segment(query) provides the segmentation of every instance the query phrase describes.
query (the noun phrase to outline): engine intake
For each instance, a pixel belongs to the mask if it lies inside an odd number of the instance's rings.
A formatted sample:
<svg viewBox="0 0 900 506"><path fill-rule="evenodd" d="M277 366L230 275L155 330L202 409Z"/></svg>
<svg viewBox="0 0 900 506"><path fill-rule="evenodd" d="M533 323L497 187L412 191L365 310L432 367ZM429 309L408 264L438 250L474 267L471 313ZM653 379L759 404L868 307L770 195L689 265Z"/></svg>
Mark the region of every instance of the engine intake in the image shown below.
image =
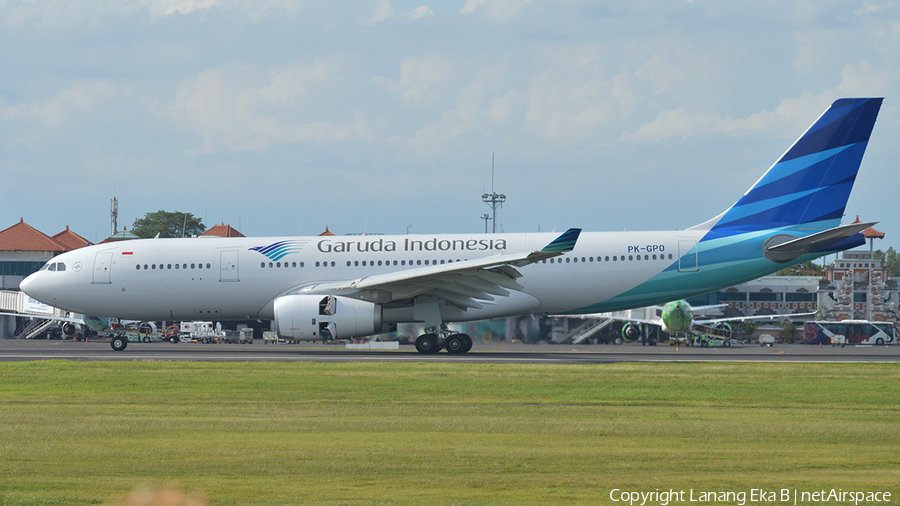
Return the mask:
<svg viewBox="0 0 900 506"><path fill-rule="evenodd" d="M283 338L293 340L329 340L368 336L381 332L381 305L346 297L329 295L325 296L315 295L288 295L277 298L274 303L274 312L277 334Z"/></svg>

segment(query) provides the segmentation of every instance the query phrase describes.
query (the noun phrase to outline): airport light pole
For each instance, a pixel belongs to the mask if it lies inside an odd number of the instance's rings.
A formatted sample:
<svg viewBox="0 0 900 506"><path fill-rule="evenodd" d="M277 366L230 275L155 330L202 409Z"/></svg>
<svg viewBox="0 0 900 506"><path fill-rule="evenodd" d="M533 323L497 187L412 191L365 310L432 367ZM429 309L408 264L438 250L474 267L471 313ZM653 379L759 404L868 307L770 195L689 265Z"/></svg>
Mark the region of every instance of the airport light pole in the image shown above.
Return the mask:
<svg viewBox="0 0 900 506"><path fill-rule="evenodd" d="M503 194L497 194L494 190L494 155L492 152L492 192L489 194L485 192L482 196L482 200L493 210L493 225L492 229L493 233L502 232L502 204L506 201L506 196ZM498 208L500 211L500 218L498 221ZM483 218L486 224L487 226L487 218Z"/></svg>

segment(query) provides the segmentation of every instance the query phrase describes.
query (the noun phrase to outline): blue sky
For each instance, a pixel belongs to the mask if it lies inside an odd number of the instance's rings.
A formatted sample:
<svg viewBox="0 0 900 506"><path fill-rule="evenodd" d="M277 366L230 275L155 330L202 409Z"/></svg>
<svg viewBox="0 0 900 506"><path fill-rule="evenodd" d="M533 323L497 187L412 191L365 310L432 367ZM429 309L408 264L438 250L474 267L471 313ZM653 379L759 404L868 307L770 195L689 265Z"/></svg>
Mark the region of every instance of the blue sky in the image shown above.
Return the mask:
<svg viewBox="0 0 900 506"><path fill-rule="evenodd" d="M20 219L51 235L67 227L93 241L109 236L110 198L119 198L119 227L156 210L191 212L209 225L228 221L249 236L317 234L327 226L336 233L418 233L484 231L482 194L491 189L491 156L495 157L495 190L508 196L503 211L503 231L679 229L705 221L734 203L834 99L847 96L886 96L844 220L878 220L887 237L875 246L900 248L897 214L897 145L900 129L900 7L895 1L637 1L633 2L496 0L315 2L283 0L0 1L0 191L6 227Z"/></svg>

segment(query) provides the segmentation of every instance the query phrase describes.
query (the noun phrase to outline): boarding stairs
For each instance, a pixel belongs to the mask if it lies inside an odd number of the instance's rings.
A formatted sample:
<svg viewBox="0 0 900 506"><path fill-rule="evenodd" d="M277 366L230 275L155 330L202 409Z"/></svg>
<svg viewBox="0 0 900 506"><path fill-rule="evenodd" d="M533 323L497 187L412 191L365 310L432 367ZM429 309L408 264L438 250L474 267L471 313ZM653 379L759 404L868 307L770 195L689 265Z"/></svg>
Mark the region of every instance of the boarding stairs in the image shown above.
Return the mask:
<svg viewBox="0 0 900 506"><path fill-rule="evenodd" d="M55 322L53 319L35 318L28 321L17 330L13 338L20 339L33 339L52 326Z"/></svg>
<svg viewBox="0 0 900 506"><path fill-rule="evenodd" d="M598 333L611 324L615 320L607 318L608 319L590 319L586 320L580 325L573 328L567 333L554 340L556 342L567 342L571 340L572 344L580 344Z"/></svg>

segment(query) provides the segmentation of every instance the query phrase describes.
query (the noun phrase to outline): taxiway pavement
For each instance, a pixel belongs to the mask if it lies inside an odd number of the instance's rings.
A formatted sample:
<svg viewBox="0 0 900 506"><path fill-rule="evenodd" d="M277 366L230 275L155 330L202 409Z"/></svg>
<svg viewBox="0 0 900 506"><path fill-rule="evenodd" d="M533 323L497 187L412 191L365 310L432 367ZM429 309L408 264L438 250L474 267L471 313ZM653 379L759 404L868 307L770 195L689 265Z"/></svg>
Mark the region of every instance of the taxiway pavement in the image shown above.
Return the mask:
<svg viewBox="0 0 900 506"><path fill-rule="evenodd" d="M108 341L94 340L88 342L0 339L0 361L70 360L77 361L204 361L237 362L263 361L278 362L392 362L563 363L667 362L723 361L732 362L900 362L900 346L853 346L839 347L808 345L776 345L772 347L753 345L738 345L727 348L709 348L661 345L648 346L632 343L621 345L544 345L476 343L470 353L462 355L451 355L444 352L433 355L420 355L412 345L401 346L399 350L349 350L340 345L310 344L286 345L267 345L257 342L253 344L145 343L132 343L122 352L112 351Z"/></svg>

